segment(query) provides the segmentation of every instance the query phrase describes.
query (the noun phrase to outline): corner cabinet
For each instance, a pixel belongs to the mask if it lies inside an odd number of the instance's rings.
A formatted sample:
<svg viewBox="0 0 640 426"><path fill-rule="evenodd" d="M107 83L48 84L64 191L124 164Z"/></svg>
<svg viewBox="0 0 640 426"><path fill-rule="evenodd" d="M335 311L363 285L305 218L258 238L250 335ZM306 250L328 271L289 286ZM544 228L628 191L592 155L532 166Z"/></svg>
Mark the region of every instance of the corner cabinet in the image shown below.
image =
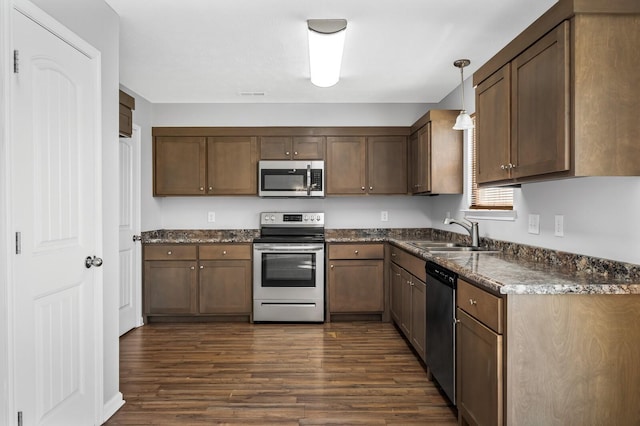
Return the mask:
<svg viewBox="0 0 640 426"><path fill-rule="evenodd" d="M364 318L380 318L385 309L384 270L384 245L380 243L368 244L353 244L331 243L328 247L328 264L327 287L329 320L332 316L335 318L344 314L360 315L365 314Z"/></svg>
<svg viewBox="0 0 640 426"><path fill-rule="evenodd" d="M326 183L328 195L395 194L407 194L407 136L333 136L327 138L327 174Z"/></svg>
<svg viewBox="0 0 640 426"><path fill-rule="evenodd" d="M477 152L478 156L477 175L479 185L500 185L577 176L640 176L640 145L634 138L640 131L640 125L635 112L640 108L639 81L637 47L640 43L640 3L623 0L613 0L605 3L589 0L579 3L561 0L473 75L476 95Z"/></svg>
<svg viewBox="0 0 640 426"><path fill-rule="evenodd" d="M196 136L154 136L153 152L154 196L195 195L257 195L257 138L248 136L216 136L212 137Z"/></svg>
<svg viewBox="0 0 640 426"><path fill-rule="evenodd" d="M203 245L181 244L150 244L144 246L144 277L143 281L144 303L143 311L145 318L156 316L173 317L191 317L223 315L227 317L234 316L251 319L252 295L251 243L216 243Z"/></svg>
<svg viewBox="0 0 640 426"><path fill-rule="evenodd" d="M463 132L451 129L459 111L449 110L430 110L412 126L409 142L409 189L412 194L461 194L463 190Z"/></svg>

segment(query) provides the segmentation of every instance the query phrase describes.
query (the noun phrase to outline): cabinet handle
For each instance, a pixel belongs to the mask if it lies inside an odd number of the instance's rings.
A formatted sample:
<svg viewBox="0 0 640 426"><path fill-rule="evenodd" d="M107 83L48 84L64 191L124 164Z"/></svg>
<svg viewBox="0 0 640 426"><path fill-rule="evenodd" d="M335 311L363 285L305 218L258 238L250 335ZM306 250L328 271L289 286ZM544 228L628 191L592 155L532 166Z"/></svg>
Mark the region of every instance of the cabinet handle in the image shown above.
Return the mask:
<svg viewBox="0 0 640 426"><path fill-rule="evenodd" d="M503 170L504 170L508 167L504 165L504 164L499 167Z"/></svg>
<svg viewBox="0 0 640 426"><path fill-rule="evenodd" d="M358 250L354 250L354 252L356 255L360 252Z"/></svg>
<svg viewBox="0 0 640 426"><path fill-rule="evenodd" d="M370 185L369 190L373 190L373 187L371 186Z"/></svg>
<svg viewBox="0 0 640 426"><path fill-rule="evenodd" d="M225 255L227 254L227 251L225 250L223 250L222 254Z"/></svg>
<svg viewBox="0 0 640 426"><path fill-rule="evenodd" d="M204 187L200 187L199 189L200 191L204 191Z"/></svg>
<svg viewBox="0 0 640 426"><path fill-rule="evenodd" d="M195 270L195 268L196 267L192 266L191 265L190 270Z"/></svg>
<svg viewBox="0 0 640 426"><path fill-rule="evenodd" d="M472 305L477 305L477 301L471 298L470 297L469 302Z"/></svg>
<svg viewBox="0 0 640 426"><path fill-rule="evenodd" d="M512 169L516 168L516 164L510 164L509 167L510 165L510 169Z"/></svg>
<svg viewBox="0 0 640 426"><path fill-rule="evenodd" d="M167 251L167 255L172 255L172 251Z"/></svg>
<svg viewBox="0 0 640 426"><path fill-rule="evenodd" d="M392 258L393 257L396 257L396 253L391 253Z"/></svg>
<svg viewBox="0 0 640 426"><path fill-rule="evenodd" d="M365 189L364 185L363 187L362 185L361 190L364 191Z"/></svg>
<svg viewBox="0 0 640 426"><path fill-rule="evenodd" d="M290 153L291 152L287 151L286 150L285 155L290 155Z"/></svg>
<svg viewBox="0 0 640 426"><path fill-rule="evenodd" d="M331 269L334 269L334 265L332 263L330 266Z"/></svg>
<svg viewBox="0 0 640 426"><path fill-rule="evenodd" d="M208 190L211 191L213 190L213 187L211 186L209 186Z"/></svg>
<svg viewBox="0 0 640 426"><path fill-rule="evenodd" d="M294 155L298 155L298 152L296 151L295 150Z"/></svg>
<svg viewBox="0 0 640 426"><path fill-rule="evenodd" d="M402 275L399 273L395 273L395 276L399 276L398 277Z"/></svg>
<svg viewBox="0 0 640 426"><path fill-rule="evenodd" d="M199 267L200 269L204 269L204 266L200 265Z"/></svg>

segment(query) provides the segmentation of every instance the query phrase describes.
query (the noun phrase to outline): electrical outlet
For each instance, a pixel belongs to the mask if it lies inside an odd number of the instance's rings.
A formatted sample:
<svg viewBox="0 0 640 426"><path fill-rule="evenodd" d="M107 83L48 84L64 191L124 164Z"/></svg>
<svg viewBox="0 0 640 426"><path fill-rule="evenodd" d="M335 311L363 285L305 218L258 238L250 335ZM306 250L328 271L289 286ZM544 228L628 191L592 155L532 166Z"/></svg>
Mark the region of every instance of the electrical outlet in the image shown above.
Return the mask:
<svg viewBox="0 0 640 426"><path fill-rule="evenodd" d="M216 218L215 217L215 212L211 211L209 213L208 211L207 221L211 223L214 222L215 222Z"/></svg>
<svg viewBox="0 0 640 426"><path fill-rule="evenodd" d="M562 215L555 215L554 235L558 237L563 237L564 235L564 216Z"/></svg>
<svg viewBox="0 0 640 426"><path fill-rule="evenodd" d="M540 216L537 214L530 214L528 217L528 233L538 235L540 232Z"/></svg>
<svg viewBox="0 0 640 426"><path fill-rule="evenodd" d="M388 220L388 211L381 211L380 214L380 220L383 222L387 222Z"/></svg>

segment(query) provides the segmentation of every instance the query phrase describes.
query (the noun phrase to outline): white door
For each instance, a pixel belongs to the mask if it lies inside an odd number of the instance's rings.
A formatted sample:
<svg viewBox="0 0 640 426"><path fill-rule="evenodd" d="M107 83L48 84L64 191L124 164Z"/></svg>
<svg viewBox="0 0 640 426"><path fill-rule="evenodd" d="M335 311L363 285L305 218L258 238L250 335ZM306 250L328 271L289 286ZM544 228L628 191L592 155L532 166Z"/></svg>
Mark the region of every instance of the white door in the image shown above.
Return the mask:
<svg viewBox="0 0 640 426"><path fill-rule="evenodd" d="M99 54L90 46L28 2L18 1L12 13L13 49L18 50L19 68L12 76L11 204L12 229L21 236L21 247L13 258L13 340L15 409L23 414L23 425L89 425L99 423L102 375L102 273L100 267L85 267L85 257L101 256L101 164Z"/></svg>
<svg viewBox="0 0 640 426"><path fill-rule="evenodd" d="M135 327L142 325L141 312L141 277L140 242L134 242L134 236L140 236L140 171L140 128L134 124L132 138L119 138L120 213L119 218L119 262L120 267L119 286L119 333L122 335Z"/></svg>

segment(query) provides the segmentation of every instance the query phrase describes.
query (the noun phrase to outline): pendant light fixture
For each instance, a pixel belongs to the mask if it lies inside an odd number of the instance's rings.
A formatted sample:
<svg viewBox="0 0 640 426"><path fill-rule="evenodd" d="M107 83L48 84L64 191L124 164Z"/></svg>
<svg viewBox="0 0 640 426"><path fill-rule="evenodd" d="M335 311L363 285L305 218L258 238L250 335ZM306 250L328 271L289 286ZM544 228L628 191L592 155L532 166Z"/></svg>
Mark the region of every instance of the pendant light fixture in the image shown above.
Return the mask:
<svg viewBox="0 0 640 426"><path fill-rule="evenodd" d="M464 100L464 82L463 69L470 64L470 59L459 59L454 62L453 65L458 68L460 68L461 82L462 104L462 109L459 114L453 127L454 130L464 130L473 129L474 127L472 120L468 113L466 112Z"/></svg>
<svg viewBox="0 0 640 426"><path fill-rule="evenodd" d="M339 80L340 72L347 22L345 19L307 19L309 48L311 82L318 87L330 87L336 84Z"/></svg>

